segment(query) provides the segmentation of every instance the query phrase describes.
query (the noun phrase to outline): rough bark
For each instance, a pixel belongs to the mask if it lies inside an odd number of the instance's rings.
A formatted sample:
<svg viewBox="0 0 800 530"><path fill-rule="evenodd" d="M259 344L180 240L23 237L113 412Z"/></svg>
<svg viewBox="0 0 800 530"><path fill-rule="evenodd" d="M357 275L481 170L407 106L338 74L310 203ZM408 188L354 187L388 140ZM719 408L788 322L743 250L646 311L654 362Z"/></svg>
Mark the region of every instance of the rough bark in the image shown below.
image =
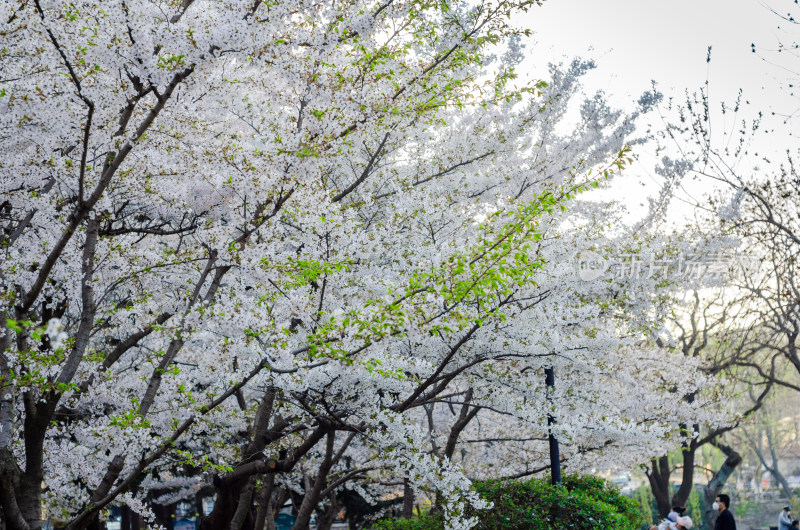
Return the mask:
<svg viewBox="0 0 800 530"><path fill-rule="evenodd" d="M762 465L779 484L784 495L788 499L793 498L793 492L786 479L779 467L779 459L776 450L773 438L774 437L771 427L765 428L765 435L772 465L768 465L764 453L761 449L760 444L753 444L753 449Z"/></svg>
<svg viewBox="0 0 800 530"><path fill-rule="evenodd" d="M731 448L720 443L714 443L726 455L726 459L723 463L719 470L715 472L708 484L702 488L705 505L705 517L710 528L714 527L718 512L713 511L711 507L716 496L720 494L728 479L732 474L737 466L741 463L742 459L741 455Z"/></svg>
<svg viewBox="0 0 800 530"><path fill-rule="evenodd" d="M250 509L254 484L258 473L248 473L224 483L220 482L215 484L217 491L217 500L211 514L202 520L200 527L202 530L209 529L231 528L235 530L242 528L250 513ZM268 430L268 424L271 417L276 395L274 389L269 388L264 393L254 420L251 440L243 450L244 458L241 467L247 465L255 465L263 463L259 460L259 456L271 439L271 434ZM240 511L239 506L244 503Z"/></svg>
<svg viewBox="0 0 800 530"><path fill-rule="evenodd" d="M696 451L697 447L694 439L684 445L682 453L682 472L681 483L678 489L672 497L672 506L685 506L693 488L694 471Z"/></svg>
<svg viewBox="0 0 800 530"><path fill-rule="evenodd" d="M12 454L10 449L2 449L0 452L0 504L2 504L4 516L6 520L6 524L9 530L29 530L29 526L22 514L19 508L16 497L16 492L19 486L19 479L20 471Z"/></svg>
<svg viewBox="0 0 800 530"><path fill-rule="evenodd" d="M338 499L335 493L330 496L330 502L322 514L320 514L317 530L330 530L336 519L339 510Z"/></svg>
<svg viewBox="0 0 800 530"><path fill-rule="evenodd" d="M463 404L458 418L451 428L444 450L444 456L449 460L451 460L456 447L459 436L469 423L477 414L480 409L477 407L470 407L473 395L473 389L469 388L465 395Z"/></svg>
<svg viewBox="0 0 800 530"><path fill-rule="evenodd" d="M404 482L403 507L402 512L402 518L409 519L413 517L413 510L414 506L415 496L414 490L407 478Z"/></svg>
<svg viewBox="0 0 800 530"><path fill-rule="evenodd" d="M268 513L266 522L267 526L267 530L276 530L275 523L275 518L288 499L290 498L290 491L285 488L279 488L278 492L275 496L270 505L270 509Z"/></svg>
<svg viewBox="0 0 800 530"><path fill-rule="evenodd" d="M649 468L646 473L650 486L652 492L656 500L658 509L659 517L666 517L671 508L670 497L669 480L671 473L671 469L669 465L668 457L665 455L657 459L653 459Z"/></svg>
<svg viewBox="0 0 800 530"><path fill-rule="evenodd" d="M299 510L295 523L292 530L307 530L314 510L320 499L320 495L327 480L327 477L333 462L333 456L335 437L335 433L332 431L327 434L325 454L323 460L318 469L316 478L310 491L307 491Z"/></svg>
<svg viewBox="0 0 800 530"><path fill-rule="evenodd" d="M230 530L242 530L245 526L247 520L251 518L251 507L256 478L251 476L246 485L242 490L237 501L237 506L229 526Z"/></svg>
<svg viewBox="0 0 800 530"><path fill-rule="evenodd" d="M173 521L176 508L176 504L162 505L153 504L153 512L156 518L156 522L168 529L172 528Z"/></svg>
<svg viewBox="0 0 800 530"><path fill-rule="evenodd" d="M121 511L121 530L139 530L139 522L138 515L134 512L127 506L122 506Z"/></svg>
<svg viewBox="0 0 800 530"><path fill-rule="evenodd" d="M274 474L268 474L265 478L261 488L258 493L256 504L257 504L257 508L254 527L257 530L264 530L265 524L268 517L272 518L272 500L274 488Z"/></svg>

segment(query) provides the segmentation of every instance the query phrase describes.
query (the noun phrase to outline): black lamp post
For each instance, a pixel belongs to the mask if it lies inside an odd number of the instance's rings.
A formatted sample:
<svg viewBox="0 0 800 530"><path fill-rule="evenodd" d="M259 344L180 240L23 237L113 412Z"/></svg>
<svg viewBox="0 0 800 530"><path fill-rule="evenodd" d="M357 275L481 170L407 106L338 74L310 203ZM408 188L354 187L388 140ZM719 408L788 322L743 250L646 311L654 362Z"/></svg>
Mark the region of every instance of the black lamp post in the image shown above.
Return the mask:
<svg viewBox="0 0 800 530"><path fill-rule="evenodd" d="M552 431L556 421L552 414L548 411L547 422L549 435L548 437L549 443L551 482L554 485L561 483L560 457L558 441L555 437ZM548 389L548 403L550 400L550 390L554 388L554 382L555 380L553 367L545 368L545 382Z"/></svg>

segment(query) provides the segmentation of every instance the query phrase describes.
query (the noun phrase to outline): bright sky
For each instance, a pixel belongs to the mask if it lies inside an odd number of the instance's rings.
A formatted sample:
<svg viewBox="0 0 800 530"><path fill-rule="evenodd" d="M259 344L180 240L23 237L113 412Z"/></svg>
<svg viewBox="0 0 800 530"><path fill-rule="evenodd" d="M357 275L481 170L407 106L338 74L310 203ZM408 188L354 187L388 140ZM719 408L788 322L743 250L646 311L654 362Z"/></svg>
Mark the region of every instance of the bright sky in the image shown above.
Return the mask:
<svg viewBox="0 0 800 530"><path fill-rule="evenodd" d="M771 102L785 95L777 87L789 74L778 66L768 64L750 50L751 43L756 43L760 50L776 49L780 37L792 35L777 29L783 22L769 10L768 5L780 12L783 4L794 6L793 0L623 0L546 0L542 7L530 9L527 23L536 33L534 38L537 42L528 50L538 65L580 55L596 58L599 66L594 81L615 99L624 102L646 90L652 80L656 80L664 91L680 95L685 88L696 88L704 83L708 74L712 92L727 99L734 97L740 87L751 101ZM707 46L712 46L712 63L706 64Z"/></svg>
<svg viewBox="0 0 800 530"><path fill-rule="evenodd" d="M779 41L789 42L800 33L800 28L782 20L770 11L770 7L782 13L792 10L799 12L793 0L600 0L546 0L543 6L531 9L524 23L535 32L534 41L527 43L526 55L531 56L520 66L537 76L545 76L548 62L565 62L576 56L595 58L599 67L585 79L589 90L603 89L616 107L628 107L655 80L666 97L682 98L686 89L696 91L709 79L712 108L718 109L721 101L732 102L741 87L753 117L761 109L769 118L771 113L790 114L800 108L800 102L789 95L788 83L795 83L793 74L774 62L784 59L783 64L800 71L800 58L772 52L777 49ZM765 136L760 151L782 152L794 143L788 129L780 134ZM641 161L634 170L646 181L656 179L651 170L656 160L641 152ZM634 195L643 197L657 189L654 183ZM797 136L800 117L800 112L789 124ZM712 61L706 64L707 47L712 45ZM770 127L785 128L780 117ZM751 42L756 44L759 54L751 53ZM638 206L627 201L633 210ZM767 63L762 56L774 63Z"/></svg>

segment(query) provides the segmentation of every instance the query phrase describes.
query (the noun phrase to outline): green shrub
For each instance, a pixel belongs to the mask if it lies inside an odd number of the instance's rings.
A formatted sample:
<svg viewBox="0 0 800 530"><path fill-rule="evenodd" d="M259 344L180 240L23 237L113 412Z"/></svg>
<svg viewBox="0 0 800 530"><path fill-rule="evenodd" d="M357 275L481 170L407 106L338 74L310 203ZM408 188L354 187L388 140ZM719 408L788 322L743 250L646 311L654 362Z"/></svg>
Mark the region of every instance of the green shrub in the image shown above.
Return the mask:
<svg viewBox="0 0 800 530"><path fill-rule="evenodd" d="M567 476L562 485L552 486L547 479L533 479L525 481L496 481L476 482L473 487L484 498L493 503L493 508L470 513L478 518L477 530L573 530L592 529L615 530L639 530L641 516L637 502L622 495L602 479L590 476ZM440 530L444 527L441 518L435 515L426 514L421 517L407 520L383 521L377 528L381 530Z"/></svg>
<svg viewBox="0 0 800 530"><path fill-rule="evenodd" d="M436 516L429 513L425 513L420 516L409 519L402 519L386 520L380 521L372 527L375 530L442 530L444 526L441 516Z"/></svg>

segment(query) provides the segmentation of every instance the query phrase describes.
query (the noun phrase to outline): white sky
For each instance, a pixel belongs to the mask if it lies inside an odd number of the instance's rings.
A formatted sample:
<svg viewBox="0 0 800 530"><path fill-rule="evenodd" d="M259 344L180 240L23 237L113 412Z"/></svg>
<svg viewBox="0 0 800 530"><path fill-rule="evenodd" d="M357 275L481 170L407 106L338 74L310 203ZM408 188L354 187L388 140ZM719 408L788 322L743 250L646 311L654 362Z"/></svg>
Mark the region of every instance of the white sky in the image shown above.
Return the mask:
<svg viewBox="0 0 800 530"><path fill-rule="evenodd" d="M522 22L535 32L532 42L527 42L526 55L530 56L521 66L522 71L545 77L547 63L568 61L575 56L594 58L599 67L587 77L584 83L590 91L603 89L614 106L626 108L655 81L664 95L682 99L686 90L696 91L709 79L712 108L718 109L721 101L732 103L741 87L752 117L761 109L767 117L767 128L777 128L778 134L764 135L759 150L763 153L780 153L796 144L789 131L800 127L800 114L786 126L783 118L772 118L770 113L789 114L800 108L799 101L789 95L788 83L795 83L794 75L775 62L800 70L800 57L773 53L781 39L787 43L800 34L800 27L783 21L769 10L800 12L792 0L546 0L542 7L533 7ZM652 169L656 159L640 150L641 161L632 169L642 181L650 181L651 185L636 186L631 198L641 199L657 190ZM712 45L712 61L706 64L707 47ZM637 209L636 201L625 200L633 212ZM755 43L760 54L751 53L751 43Z"/></svg>
<svg viewBox="0 0 800 530"><path fill-rule="evenodd" d="M637 96L648 88L651 80L656 80L664 91L679 95L687 88L696 88L705 83L707 72L713 94L731 100L741 87L753 104L758 100L769 102L784 95L777 87L789 74L777 66L768 64L750 50L750 43L757 43L759 50L776 49L780 36L791 38L791 34L777 29L783 22L766 7L770 5L780 12L795 7L793 0L604 0L546 0L543 6L530 9L525 24L536 32L535 41L528 50L537 66L577 56L596 58L599 67L593 80L619 103ZM707 46L713 46L711 64L705 61Z"/></svg>

